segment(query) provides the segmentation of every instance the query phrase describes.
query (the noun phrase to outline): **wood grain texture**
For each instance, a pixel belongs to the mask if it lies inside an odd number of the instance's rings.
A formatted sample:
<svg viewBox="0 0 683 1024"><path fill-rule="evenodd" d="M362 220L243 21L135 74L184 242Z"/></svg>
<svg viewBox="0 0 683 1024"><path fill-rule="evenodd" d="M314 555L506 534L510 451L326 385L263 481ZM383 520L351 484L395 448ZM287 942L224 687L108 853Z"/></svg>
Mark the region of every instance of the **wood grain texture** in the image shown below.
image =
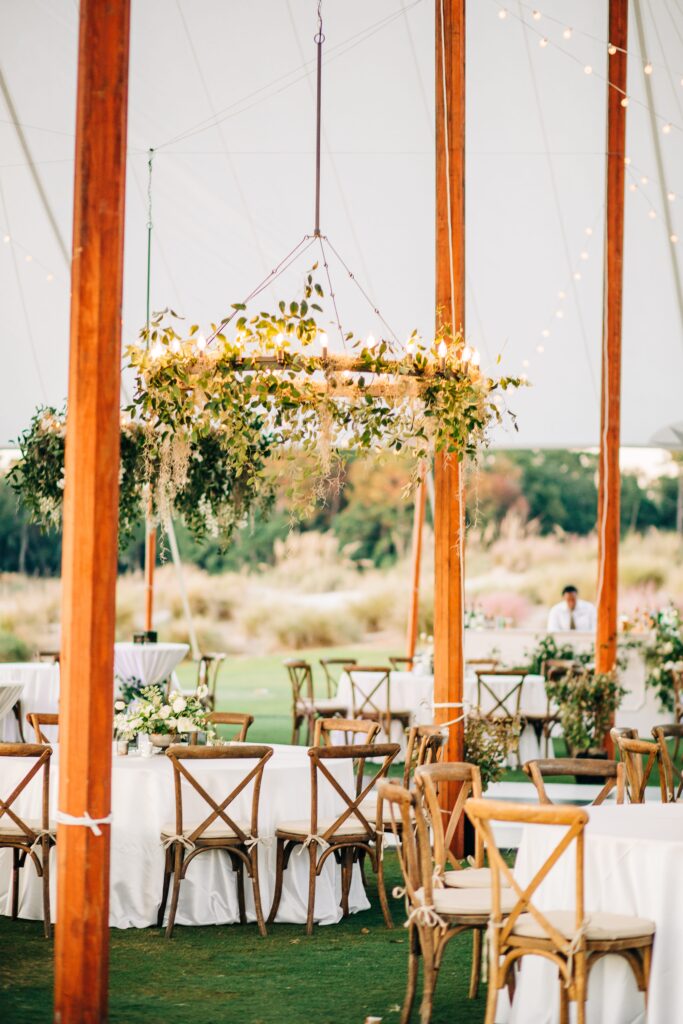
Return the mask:
<svg viewBox="0 0 683 1024"><path fill-rule="evenodd" d="M465 329L465 73L466 69L465 0L436 0L436 65L435 88L436 112L436 294L437 322L452 322L454 331ZM434 464L435 501L435 593L434 616L435 704L459 704L463 696L463 601L464 501L461 463L444 453L436 453ZM464 744L463 724L451 726L444 761L462 761ZM450 813L457 798L458 785L450 783L441 789L444 810ZM454 707L435 708L435 721L442 722L458 717L459 711ZM456 848L461 848L463 834L460 829L456 836ZM442 46L441 17L442 8L444 29ZM453 271L451 275L451 251L453 258Z"/></svg>
<svg viewBox="0 0 683 1024"><path fill-rule="evenodd" d="M73 243L71 321L62 572L62 637L60 719L60 810L75 816L105 817L110 813L113 693L113 654L117 561L121 332L129 26L129 0L81 0L80 11ZM58 906L55 951L54 1020L60 1024L99 1024L107 1020L109 877L109 826L103 826L99 837L86 827L58 825Z"/></svg>

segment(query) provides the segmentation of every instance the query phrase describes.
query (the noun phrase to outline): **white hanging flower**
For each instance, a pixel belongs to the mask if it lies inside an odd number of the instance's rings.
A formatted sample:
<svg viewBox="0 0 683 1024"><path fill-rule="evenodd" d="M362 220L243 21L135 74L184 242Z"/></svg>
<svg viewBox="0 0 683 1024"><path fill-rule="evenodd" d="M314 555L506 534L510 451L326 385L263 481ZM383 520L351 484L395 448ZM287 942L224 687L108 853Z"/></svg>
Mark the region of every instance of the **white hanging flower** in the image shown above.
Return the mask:
<svg viewBox="0 0 683 1024"><path fill-rule="evenodd" d="M173 711L177 714L180 714L186 709L187 703L184 697L178 695L173 701L171 706Z"/></svg>

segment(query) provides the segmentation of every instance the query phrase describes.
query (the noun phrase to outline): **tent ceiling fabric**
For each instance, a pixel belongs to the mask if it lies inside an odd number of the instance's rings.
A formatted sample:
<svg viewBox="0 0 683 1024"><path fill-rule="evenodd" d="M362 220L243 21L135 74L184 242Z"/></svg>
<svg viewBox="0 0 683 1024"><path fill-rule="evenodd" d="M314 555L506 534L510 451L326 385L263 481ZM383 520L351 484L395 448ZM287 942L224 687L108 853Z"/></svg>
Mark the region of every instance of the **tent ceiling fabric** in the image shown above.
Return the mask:
<svg viewBox="0 0 683 1024"><path fill-rule="evenodd" d="M490 369L501 352L505 372L526 372L534 386L513 399L520 433L500 432L495 443L518 446L586 446L598 443L604 177L606 36L607 0L537 0L544 19L532 22L531 7L510 0L508 18L499 19L497 2L468 4L468 335ZM299 1L226 4L221 0L140 0L133 2L123 341L133 339L145 316L147 148L158 147L154 163L152 308L171 306L208 326L252 288L313 225L314 61L315 4ZM323 80L324 126L322 226L401 338L415 326L428 335L433 321L434 207L433 155L434 5L430 0L323 0L327 54ZM0 333L8 383L0 411L0 442L15 438L41 400L61 404L67 389L69 273L39 198L6 108L0 99L0 234L12 238L0 246ZM626 195L625 287L622 443L647 445L666 425L680 422L683 339L647 110L634 16L630 25L628 149L638 189ZM61 233L70 240L76 79L77 4L71 0L28 0L0 5L0 61ZM641 0L657 111L676 126L683 126L683 14L669 0ZM683 132L678 127L661 139L668 189L681 195L670 207L683 242ZM335 276L343 324L359 334L382 333L364 301L337 266ZM306 258L282 277L277 298L297 292ZM221 123L170 142L221 111ZM573 26L572 39L563 40L562 25Z"/></svg>

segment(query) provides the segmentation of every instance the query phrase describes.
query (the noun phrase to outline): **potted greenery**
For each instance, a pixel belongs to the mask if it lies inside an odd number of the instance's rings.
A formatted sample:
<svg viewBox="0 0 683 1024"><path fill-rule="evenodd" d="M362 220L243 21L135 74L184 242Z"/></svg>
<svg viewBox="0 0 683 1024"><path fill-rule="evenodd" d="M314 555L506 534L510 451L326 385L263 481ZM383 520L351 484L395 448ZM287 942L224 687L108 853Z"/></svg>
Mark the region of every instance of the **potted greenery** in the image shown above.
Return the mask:
<svg viewBox="0 0 683 1024"><path fill-rule="evenodd" d="M467 716L464 729L464 760L479 767L483 792L502 776L509 756L516 749L521 731L521 723L519 719L483 717L475 713ZM465 815L464 834L465 855L474 854L475 844L474 826Z"/></svg>
<svg viewBox="0 0 683 1024"><path fill-rule="evenodd" d="M558 678L547 681L546 690L551 702L558 708L558 718L570 755L575 757L592 758L606 757L603 740L609 728L614 713L620 705L626 690L619 684L616 672L600 673L585 668L580 671L570 671Z"/></svg>

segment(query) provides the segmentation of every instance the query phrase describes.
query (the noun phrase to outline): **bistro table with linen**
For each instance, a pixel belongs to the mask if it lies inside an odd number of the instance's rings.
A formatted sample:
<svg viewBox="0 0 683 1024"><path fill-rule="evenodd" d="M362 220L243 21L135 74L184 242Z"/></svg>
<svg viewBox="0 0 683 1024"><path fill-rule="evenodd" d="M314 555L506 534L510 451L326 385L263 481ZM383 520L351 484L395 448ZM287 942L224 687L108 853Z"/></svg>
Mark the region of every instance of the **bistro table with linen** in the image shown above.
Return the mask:
<svg viewBox="0 0 683 1024"><path fill-rule="evenodd" d="M11 684L22 686L20 696L22 713L24 717L23 726L25 740L30 741L32 737L31 727L25 717L27 712L36 712L57 713L59 705L60 671L58 663L50 663L30 662L26 663L8 663L0 664L0 685ZM19 742L20 736L17 721L13 714L7 714L0 722L0 742ZM55 737L54 727L46 727L45 732L51 740Z"/></svg>
<svg viewBox="0 0 683 1024"><path fill-rule="evenodd" d="M162 753L149 757L113 756L110 900L110 926L120 928L155 926L162 893L164 854L160 836L162 827L175 820L172 764ZM265 767L260 796L259 829L259 863L262 902L266 916L273 897L276 845L272 838L278 821L310 815L310 760L305 748L271 744L275 753ZM181 887L176 925L235 924L239 919L235 878L225 854L210 851L195 858ZM277 922L306 923L308 885L308 854L293 853L287 868ZM192 773L214 799L224 799L255 762L212 759L192 763ZM315 921L330 925L340 920L341 868L329 857L316 886ZM22 872L19 916L34 919L42 918L40 881L29 864ZM0 795L6 795L32 762L0 757ZM329 783L319 783L319 818L332 818L346 806ZM11 851L0 851L0 913L10 913ZM202 820L209 810L188 785L183 797L184 821ZM17 802L18 811L28 816L38 817L41 787L33 781ZM369 908L359 869L355 869L348 903L352 913ZM351 762L333 763L328 766L347 793L353 791ZM56 811L59 775L59 748L55 744L50 773L52 818ZM250 784L232 805L235 818L249 818L252 788ZM247 918L255 921L252 890L247 878L245 883ZM56 914L56 869L51 872L53 918Z"/></svg>
<svg viewBox="0 0 683 1024"><path fill-rule="evenodd" d="M680 804L631 805L588 807L589 820L585 832L585 913L601 911L644 917L655 921L656 929L649 990L647 1024L670 1024L681 1019L683 1001L683 808ZM637 989L632 972L622 957L610 956L598 962L591 971L588 989L587 1024L645 1024L644 996ZM526 957L517 979L511 1014L504 993L499 998L497 1021L509 1020L510 1024L557 1024L559 1010L557 970L539 957ZM558 827L527 825L523 831L514 874L522 886L528 883L550 853L563 831ZM535 901L540 909L573 909L575 848L573 843L541 884Z"/></svg>
<svg viewBox="0 0 683 1024"><path fill-rule="evenodd" d="M114 668L116 679L127 682L137 681L144 686L154 685L168 679L189 651L189 645L180 643L147 643L119 642L114 645Z"/></svg>

